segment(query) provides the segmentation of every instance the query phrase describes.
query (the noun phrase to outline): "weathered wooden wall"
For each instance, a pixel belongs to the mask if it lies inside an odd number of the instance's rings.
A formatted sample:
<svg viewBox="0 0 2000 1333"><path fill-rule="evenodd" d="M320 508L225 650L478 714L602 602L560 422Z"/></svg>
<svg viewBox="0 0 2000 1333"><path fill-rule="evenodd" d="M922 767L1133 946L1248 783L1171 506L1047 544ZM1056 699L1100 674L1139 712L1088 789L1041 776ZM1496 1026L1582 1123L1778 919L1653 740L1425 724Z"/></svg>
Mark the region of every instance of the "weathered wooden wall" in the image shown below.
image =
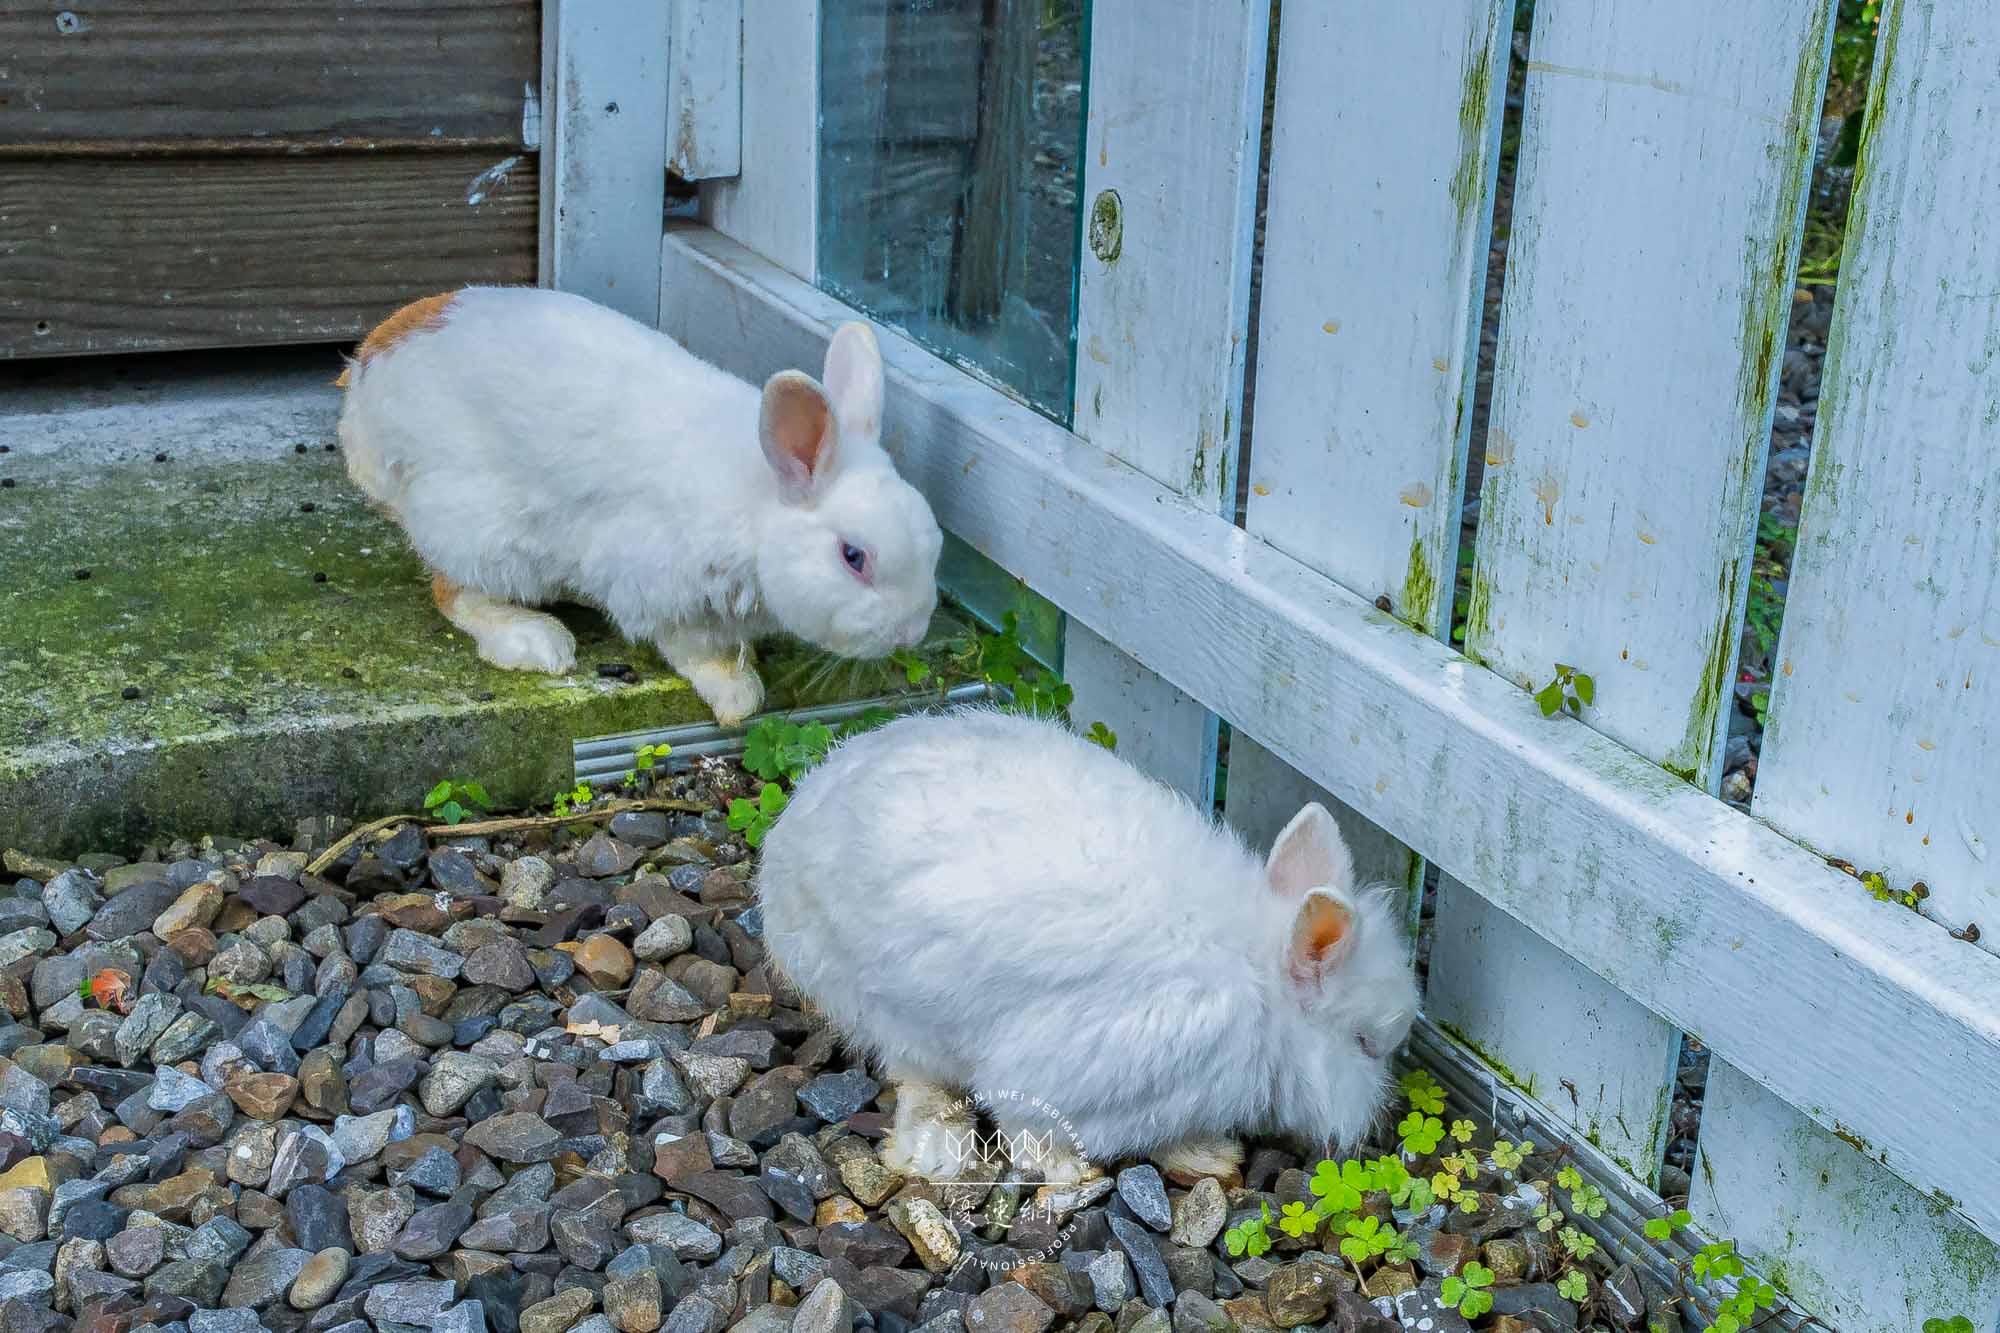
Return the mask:
<svg viewBox="0 0 2000 1333"><path fill-rule="evenodd" d="M167 0L115 0L74 7L74 22L58 22L59 5L6 0L0 6L0 153L125 151L138 146L314 151L336 147L469 146L520 141L525 90L535 84L540 30L534 0L243 0L223 5Z"/></svg>
<svg viewBox="0 0 2000 1333"><path fill-rule="evenodd" d="M535 278L537 189L535 157L487 150L375 157L58 159L0 162L0 357L339 340L352 337L409 299L466 282L531 284Z"/></svg>
<svg viewBox="0 0 2000 1333"><path fill-rule="evenodd" d="M252 0L226 5L120 0L68 9L20 0L0 0L0 358L351 339L409 298L467 284L535 281L541 28L539 0Z"/></svg>

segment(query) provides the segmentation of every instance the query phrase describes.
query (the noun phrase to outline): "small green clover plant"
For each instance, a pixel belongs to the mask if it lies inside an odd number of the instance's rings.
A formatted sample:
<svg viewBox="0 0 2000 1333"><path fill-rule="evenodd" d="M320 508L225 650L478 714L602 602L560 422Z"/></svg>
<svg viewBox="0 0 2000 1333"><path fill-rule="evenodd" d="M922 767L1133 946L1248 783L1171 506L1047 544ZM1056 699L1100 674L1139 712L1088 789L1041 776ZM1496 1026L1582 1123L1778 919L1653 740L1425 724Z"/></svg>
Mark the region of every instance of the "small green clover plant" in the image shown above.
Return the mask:
<svg viewBox="0 0 2000 1333"><path fill-rule="evenodd" d="M1418 1110L1413 1110L1396 1126L1403 1150L1413 1155L1423 1155L1434 1151L1444 1134L1443 1122L1435 1116L1427 1116Z"/></svg>
<svg viewBox="0 0 2000 1333"><path fill-rule="evenodd" d="M1377 1186L1374 1174L1359 1161L1350 1160L1337 1164L1329 1159L1318 1164L1314 1174L1308 1181L1308 1190L1321 1201L1326 1216L1357 1211L1362 1207L1362 1193Z"/></svg>
<svg viewBox="0 0 2000 1333"><path fill-rule="evenodd" d="M768 716L756 723L746 735L742 762L745 769L767 782L782 780L795 784L805 771L824 758L834 741L834 732L822 722L801 724L776 716Z"/></svg>
<svg viewBox="0 0 2000 1333"><path fill-rule="evenodd" d="M1571 1190L1570 1203L1575 1212L1586 1218L1595 1219L1603 1216L1609 1205L1603 1194L1595 1187L1588 1184L1581 1184Z"/></svg>
<svg viewBox="0 0 2000 1333"><path fill-rule="evenodd" d="M1494 1271L1475 1261L1467 1264L1461 1275L1445 1278L1441 1285L1440 1299L1447 1308L1455 1308L1468 1320L1476 1318L1492 1308L1492 1297L1486 1289L1491 1287L1495 1279Z"/></svg>
<svg viewBox="0 0 2000 1333"><path fill-rule="evenodd" d="M1744 1277L1732 1294L1718 1303L1716 1320L1707 1327L1706 1333L1739 1333L1752 1327L1757 1318L1757 1310L1775 1307L1777 1294L1774 1288L1754 1277Z"/></svg>
<svg viewBox="0 0 2000 1333"><path fill-rule="evenodd" d="M1109 751L1117 751L1118 736L1100 720L1092 723L1090 729L1085 735L1085 739Z"/></svg>
<svg viewBox="0 0 2000 1333"><path fill-rule="evenodd" d="M1564 1226L1557 1234L1557 1239L1572 1258L1579 1260L1587 1260L1597 1251L1598 1244L1595 1238L1571 1226Z"/></svg>
<svg viewBox="0 0 2000 1333"><path fill-rule="evenodd" d="M487 793L480 783L446 778L437 783L425 796L424 809L449 825L456 825L469 817L473 810L490 811L492 807Z"/></svg>
<svg viewBox="0 0 2000 1333"><path fill-rule="evenodd" d="M1281 1216L1278 1220L1279 1227L1288 1236L1299 1238L1316 1231L1322 1219L1316 1211L1309 1210L1303 1202L1292 1202L1283 1205Z"/></svg>
<svg viewBox="0 0 2000 1333"><path fill-rule="evenodd" d="M1583 707L1591 705L1594 701L1594 679L1569 665L1556 663L1554 679L1535 693L1534 698L1544 717L1554 716L1557 712L1567 710L1573 715L1580 715Z"/></svg>
<svg viewBox="0 0 2000 1333"><path fill-rule="evenodd" d="M1743 1271L1741 1260L1735 1253L1733 1240L1724 1240L1701 1247L1691 1261L1692 1272L1697 1279L1705 1281L1715 1278L1725 1278L1739 1276Z"/></svg>
<svg viewBox="0 0 2000 1333"><path fill-rule="evenodd" d="M1955 1315L1948 1318L1930 1318L1925 1320L1922 1326L1922 1333L1976 1333L1971 1320L1963 1315Z"/></svg>
<svg viewBox="0 0 2000 1333"><path fill-rule="evenodd" d="M1339 1243L1340 1253L1357 1265L1369 1259L1384 1255L1401 1240L1395 1228L1385 1224L1374 1216L1364 1216L1347 1222L1344 1228L1345 1236Z"/></svg>
<svg viewBox="0 0 2000 1333"><path fill-rule="evenodd" d="M765 782L756 799L732 798L728 805L727 827L743 833L745 842L753 848L760 847L772 825L787 805L789 798L783 788L774 782Z"/></svg>
<svg viewBox="0 0 2000 1333"><path fill-rule="evenodd" d="M1691 1214L1685 1209L1678 1209L1666 1216L1649 1219L1644 1223L1643 1232L1648 1238L1661 1241L1669 1240L1678 1230L1691 1224L1692 1220Z"/></svg>
<svg viewBox="0 0 2000 1333"><path fill-rule="evenodd" d="M1326 1250L1338 1250L1365 1283L1364 1264L1398 1263L1415 1258L1416 1244L1380 1218L1385 1200L1400 1216L1423 1215L1437 1202L1470 1213L1481 1207L1477 1180L1483 1160L1501 1172L1531 1172L1533 1188L1543 1196L1531 1213L1538 1231L1553 1238L1563 1257L1555 1288L1563 1298L1585 1308L1593 1301L1593 1275L1600 1278L1610 1260L1600 1256L1600 1242L1578 1224L1606 1216L1610 1200L1558 1153L1552 1181L1531 1170L1535 1143L1496 1139L1482 1150L1474 1121L1446 1114L1445 1092L1427 1072L1414 1069L1399 1080L1409 1110L1397 1126L1402 1151L1412 1163L1393 1155L1369 1161L1321 1161L1306 1182L1316 1201L1311 1208L1288 1204L1280 1228L1295 1239L1322 1231ZM1715 1320L1699 1333L1748 1333L1770 1317L1757 1312L1776 1307L1779 1295L1771 1285L1748 1274L1730 1239L1706 1245L1675 1265L1683 1279L1722 1284ZM1495 1273L1474 1262L1459 1275L1443 1280L1442 1303L1473 1321L1492 1310ZM1694 1222L1686 1207L1644 1221L1644 1234L1657 1241L1667 1241ZM1970 1329L1947 1320L1933 1320L1923 1333L1970 1333ZM1423 1157L1427 1177L1410 1169ZM1559 1200L1575 1214L1575 1223L1558 1204ZM1675 1303L1690 1299L1685 1285ZM1452 1150L1435 1156L1448 1139Z"/></svg>
<svg viewBox="0 0 2000 1333"><path fill-rule="evenodd" d="M1268 1252L1273 1243L1268 1235L1267 1226L1271 1219L1268 1205L1260 1205L1260 1216L1246 1219L1225 1231L1224 1241L1226 1249L1232 1257L1258 1257Z"/></svg>
<svg viewBox="0 0 2000 1333"><path fill-rule="evenodd" d="M1443 1112L1445 1103L1443 1089L1428 1072L1418 1069L1405 1074L1400 1081L1400 1085L1412 1109L1431 1115L1438 1115Z"/></svg>

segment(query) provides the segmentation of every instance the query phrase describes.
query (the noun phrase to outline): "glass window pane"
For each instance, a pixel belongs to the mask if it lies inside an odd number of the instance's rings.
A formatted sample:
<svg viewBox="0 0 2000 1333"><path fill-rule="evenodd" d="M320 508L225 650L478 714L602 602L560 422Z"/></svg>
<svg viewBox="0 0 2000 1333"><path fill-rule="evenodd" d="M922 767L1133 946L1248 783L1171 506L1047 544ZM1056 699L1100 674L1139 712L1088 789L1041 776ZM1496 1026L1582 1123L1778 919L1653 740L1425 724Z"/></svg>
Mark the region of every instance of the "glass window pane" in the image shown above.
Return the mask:
<svg viewBox="0 0 2000 1333"><path fill-rule="evenodd" d="M822 283L833 293L996 382L1065 424L1070 420L1087 0L827 0L822 6L819 262Z"/></svg>

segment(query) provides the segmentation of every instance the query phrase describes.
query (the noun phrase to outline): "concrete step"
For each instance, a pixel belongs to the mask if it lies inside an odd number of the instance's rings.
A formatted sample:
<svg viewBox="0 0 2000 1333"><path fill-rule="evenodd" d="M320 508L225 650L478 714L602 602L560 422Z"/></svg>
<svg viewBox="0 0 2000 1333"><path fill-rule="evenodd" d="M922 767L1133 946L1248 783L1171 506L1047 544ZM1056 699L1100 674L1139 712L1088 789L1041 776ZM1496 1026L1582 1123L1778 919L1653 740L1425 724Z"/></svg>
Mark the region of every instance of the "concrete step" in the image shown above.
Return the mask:
<svg viewBox="0 0 2000 1333"><path fill-rule="evenodd" d="M0 495L0 843L56 855L180 834L288 835L293 818L325 812L361 817L412 809L433 782L447 776L480 780L503 807L540 802L570 784L576 740L708 720L707 709L649 646L623 643L594 610L554 608L579 638L577 671L561 678L492 669L430 605L426 572L396 529L367 505L334 453L338 355L319 349L0 367ZM833 663L797 643L759 646L772 711L892 692L902 674L883 664ZM630 666L637 683L599 674L609 663ZM948 612L931 639L947 637Z"/></svg>

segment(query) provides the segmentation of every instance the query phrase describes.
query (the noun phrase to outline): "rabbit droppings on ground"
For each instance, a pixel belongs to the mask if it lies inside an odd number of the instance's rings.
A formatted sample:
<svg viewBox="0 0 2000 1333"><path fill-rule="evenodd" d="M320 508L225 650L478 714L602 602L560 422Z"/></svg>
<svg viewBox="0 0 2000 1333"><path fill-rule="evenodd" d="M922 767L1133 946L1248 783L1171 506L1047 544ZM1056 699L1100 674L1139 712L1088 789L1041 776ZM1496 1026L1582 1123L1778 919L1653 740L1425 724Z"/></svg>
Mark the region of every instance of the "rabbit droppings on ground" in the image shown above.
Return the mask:
<svg viewBox="0 0 2000 1333"><path fill-rule="evenodd" d="M844 324L829 343L822 383L794 370L775 374L759 389L704 362L659 332L579 296L529 288L470 288L408 305L369 335L340 381L348 388L339 426L351 478L399 523L432 571L436 605L498 667L561 673L574 666L575 639L555 617L529 608L566 596L601 607L627 639L652 641L726 725L755 712L764 692L749 652L752 639L779 629L843 656L872 658L921 640L935 607L941 533L924 498L899 477L879 443L884 378L878 345L865 323Z"/></svg>
<svg viewBox="0 0 2000 1333"><path fill-rule="evenodd" d="M805 776L766 841L757 880L769 950L792 982L898 1086L888 1162L915 1176L950 1178L968 1126L967 1102L990 1109L1006 1144L1047 1143L1051 1118L1064 1129L1033 1167L1056 1181L1133 1154L1152 1154L1178 1175L1230 1174L1242 1158L1234 1136L1262 1130L1322 1145L1355 1141L1382 1106L1389 1056L1404 1040L1418 1006L1414 979L1389 888L1360 886L1333 818L1316 803L1298 812L1264 863L1182 797L1058 724L985 710L903 719L844 743Z"/></svg>

